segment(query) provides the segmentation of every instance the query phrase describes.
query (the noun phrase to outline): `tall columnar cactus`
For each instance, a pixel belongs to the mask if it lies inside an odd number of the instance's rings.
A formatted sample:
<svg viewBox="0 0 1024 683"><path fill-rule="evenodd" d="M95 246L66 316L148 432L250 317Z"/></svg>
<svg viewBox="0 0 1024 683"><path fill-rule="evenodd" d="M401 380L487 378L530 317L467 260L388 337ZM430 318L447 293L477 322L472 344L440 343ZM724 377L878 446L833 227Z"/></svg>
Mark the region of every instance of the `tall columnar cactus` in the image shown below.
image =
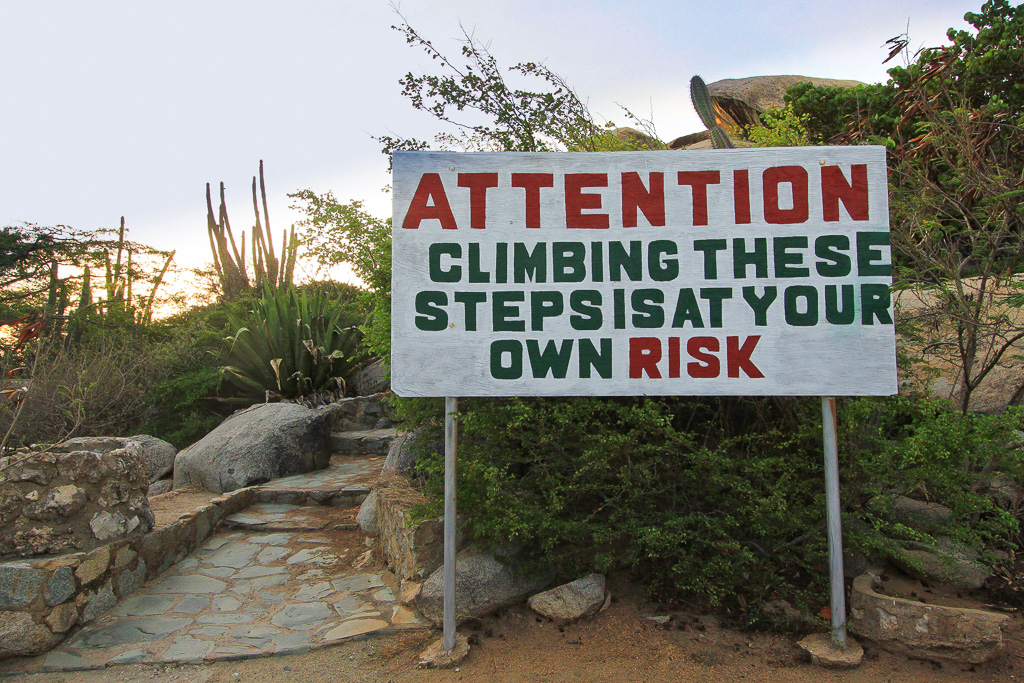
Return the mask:
<svg viewBox="0 0 1024 683"><path fill-rule="evenodd" d="M704 82L700 76L694 76L690 82L691 99L694 107L703 123L710 133L713 147L717 149L724 148L735 148L733 144L725 130L719 125L715 116L709 92Z"/></svg>
<svg viewBox="0 0 1024 683"><path fill-rule="evenodd" d="M254 282L250 282L246 264L246 246L244 230L241 236L241 252L237 248L229 222L226 208L224 184L220 183L220 205L218 215L214 214L210 188L207 183L208 231L214 263L225 297L229 299L252 292L259 293L267 283L273 292L291 285L298 245L293 224L291 232L283 231L280 258L275 252L270 229L269 213L267 209L262 159L259 168L259 196L255 176L252 185L252 194L255 222L251 235L252 247L251 255ZM263 206L263 221L260 217L260 198Z"/></svg>

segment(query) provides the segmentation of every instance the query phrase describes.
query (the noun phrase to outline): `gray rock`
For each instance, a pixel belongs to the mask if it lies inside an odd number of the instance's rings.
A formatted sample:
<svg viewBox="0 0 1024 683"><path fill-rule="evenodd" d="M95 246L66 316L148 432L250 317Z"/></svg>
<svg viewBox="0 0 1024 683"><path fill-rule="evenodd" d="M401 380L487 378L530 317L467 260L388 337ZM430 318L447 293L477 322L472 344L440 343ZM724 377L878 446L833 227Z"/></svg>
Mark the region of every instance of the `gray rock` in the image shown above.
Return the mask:
<svg viewBox="0 0 1024 683"><path fill-rule="evenodd" d="M64 602L75 594L75 584L74 573L71 567L67 566L63 566L54 571L47 583L45 597L48 606L53 606Z"/></svg>
<svg viewBox="0 0 1024 683"><path fill-rule="evenodd" d="M147 566L145 560L139 559L135 570L122 570L117 579L119 594L122 596L127 596L139 589L144 584Z"/></svg>
<svg viewBox="0 0 1024 683"><path fill-rule="evenodd" d="M111 609L117 604L117 599L113 592L112 587L108 582L90 599L83 611L81 617L82 624L88 622L104 614Z"/></svg>
<svg viewBox="0 0 1024 683"><path fill-rule="evenodd" d="M169 648L164 652L161 658L164 662L200 663L212 650L214 643L194 638L186 635L176 638Z"/></svg>
<svg viewBox="0 0 1024 683"><path fill-rule="evenodd" d="M286 606L271 618L271 623L278 627L296 630L310 630L318 626L322 622L335 614L331 607L322 601L312 603L297 603Z"/></svg>
<svg viewBox="0 0 1024 683"><path fill-rule="evenodd" d="M147 493L149 498L166 493L173 489L173 479L163 479L151 484Z"/></svg>
<svg viewBox="0 0 1024 683"><path fill-rule="evenodd" d="M34 600L45 580L44 575L26 562L12 562L0 565L0 609L27 606Z"/></svg>
<svg viewBox="0 0 1024 683"><path fill-rule="evenodd" d="M367 590L380 588L385 585L380 574L358 574L339 579L332 582L333 589L338 592L359 592Z"/></svg>
<svg viewBox="0 0 1024 683"><path fill-rule="evenodd" d="M157 481L171 472L177 450L172 444L149 435L139 435L127 437L109 437L105 436L87 437L80 437L69 439L50 449L54 452L67 453L78 451L89 451L102 454L118 449L124 448L131 442L137 445L132 448L138 450L142 456L149 483Z"/></svg>
<svg viewBox="0 0 1024 683"><path fill-rule="evenodd" d="M109 663L113 665L130 664L138 663L147 657L150 653L146 650L140 649L133 649L111 658Z"/></svg>
<svg viewBox="0 0 1024 683"><path fill-rule="evenodd" d="M124 448L125 444L128 439L120 437L94 436L92 437L77 437L66 440L57 445L49 448L52 452L61 453L68 453L76 451L88 451L98 453L107 453L114 450Z"/></svg>
<svg viewBox="0 0 1024 683"><path fill-rule="evenodd" d="M227 586L225 582L201 575L182 575L167 577L148 590L155 594L213 594L222 592Z"/></svg>
<svg viewBox="0 0 1024 683"><path fill-rule="evenodd" d="M165 614L170 608L176 599L174 595L151 595L147 594L129 598L120 603L112 613L116 616L159 616Z"/></svg>
<svg viewBox="0 0 1024 683"><path fill-rule="evenodd" d="M260 548L257 544L250 543L228 542L209 556L204 558L202 562L210 564L216 567L228 567L236 569L240 569L250 563L253 557Z"/></svg>
<svg viewBox="0 0 1024 683"><path fill-rule="evenodd" d="M281 632L279 630L265 626L242 626L235 629L232 633L232 639L243 645L256 648L261 648L273 641L273 639L279 636Z"/></svg>
<svg viewBox="0 0 1024 683"><path fill-rule="evenodd" d="M149 435L137 435L126 438L126 440L136 442L141 446L147 467L149 481L151 484L162 479L172 472L177 450L172 444Z"/></svg>
<svg viewBox="0 0 1024 683"><path fill-rule="evenodd" d="M364 500L359 509L356 520L361 530L365 533L371 535L377 535L379 531L377 523L377 491L375 490L370 492Z"/></svg>
<svg viewBox="0 0 1024 683"><path fill-rule="evenodd" d="M390 387L389 376L389 368L384 364L383 360L377 360L354 373L351 384L353 391L361 395L366 395L375 394L386 390Z"/></svg>
<svg viewBox="0 0 1024 683"><path fill-rule="evenodd" d="M35 623L31 615L25 612L2 611L0 615L0 658L19 656L35 655L44 652L63 639L63 635L53 633L44 625Z"/></svg>
<svg viewBox="0 0 1024 683"><path fill-rule="evenodd" d="M413 448L426 429L421 427L415 430L397 435L390 447L381 471L392 471L404 474L409 473L415 466L418 454Z"/></svg>
<svg viewBox="0 0 1024 683"><path fill-rule="evenodd" d="M118 620L109 626L100 629L82 631L77 639L71 643L71 647L79 648L84 647L107 647L113 645L156 641L193 622L187 618L147 617L146 618Z"/></svg>
<svg viewBox="0 0 1024 683"><path fill-rule="evenodd" d="M285 633L274 640L272 649L276 655L293 654L297 654L308 651L312 646L312 634L306 632Z"/></svg>
<svg viewBox="0 0 1024 683"><path fill-rule="evenodd" d="M296 404L276 403L258 405L235 414L198 442L178 453L174 464L174 488L196 483L213 492L225 492L287 476L324 468L328 465L331 453L331 418L329 412L312 410Z"/></svg>
<svg viewBox="0 0 1024 683"><path fill-rule="evenodd" d="M255 618L255 614L227 613L222 613L218 614L207 614L199 616L196 620L196 624L240 624L253 622Z"/></svg>
<svg viewBox="0 0 1024 683"><path fill-rule="evenodd" d="M502 608L521 602L530 595L545 587L550 581L551 575L521 575L512 568L498 561L492 554L474 549L465 549L456 556L456 622L462 622L469 618L478 618ZM437 570L426 579L415 604L425 616L439 626L443 619L443 567Z"/></svg>
<svg viewBox="0 0 1024 683"><path fill-rule="evenodd" d="M391 445L396 435L395 429L372 429L365 430L334 432L331 437L331 449L337 454L378 454L382 455L388 453Z"/></svg>
<svg viewBox="0 0 1024 683"><path fill-rule="evenodd" d="M90 522L90 529L97 540L104 541L124 534L128 531L129 522L128 518L121 512L116 512L112 513L106 510L101 510L94 515Z"/></svg>
<svg viewBox="0 0 1024 683"><path fill-rule="evenodd" d="M951 510L936 503L915 500L905 496L880 496L870 501L869 505L874 508L887 513L894 521L927 534L935 534L940 532L948 525L952 515Z"/></svg>
<svg viewBox="0 0 1024 683"><path fill-rule="evenodd" d="M278 560L287 555L291 552L290 549L282 547L268 547L258 553L256 558L259 563L264 564L269 564Z"/></svg>
<svg viewBox="0 0 1024 683"><path fill-rule="evenodd" d="M560 623L570 622L596 613L604 602L605 594L605 577L600 574L592 574L535 595L528 600L528 606L541 615Z"/></svg>
<svg viewBox="0 0 1024 683"><path fill-rule="evenodd" d="M85 664L81 654L64 651L54 651L47 655L44 662L46 668L51 670L68 672L73 671L93 670L102 667L95 665Z"/></svg>
<svg viewBox="0 0 1024 683"><path fill-rule="evenodd" d="M234 574L232 578L241 579L248 579L288 573L287 567L250 566L240 570Z"/></svg>
<svg viewBox="0 0 1024 683"><path fill-rule="evenodd" d="M978 590L991 575L989 569L975 560L962 550L951 548L915 543L912 547L893 554L889 559L908 574L917 578L936 583L940 583L961 590Z"/></svg>
<svg viewBox="0 0 1024 683"><path fill-rule="evenodd" d="M48 490L42 499L24 508L23 514L30 519L51 521L64 519L84 506L87 500L86 492L81 488L73 484L61 485Z"/></svg>
<svg viewBox="0 0 1024 683"><path fill-rule="evenodd" d="M188 595L179 602L174 611L181 614L196 614L209 608L211 603L210 597L203 595Z"/></svg>
<svg viewBox="0 0 1024 683"><path fill-rule="evenodd" d="M983 477L979 481L979 493L988 495L999 507L1013 510L1018 504L1024 491L1014 478L1004 474L998 473Z"/></svg>

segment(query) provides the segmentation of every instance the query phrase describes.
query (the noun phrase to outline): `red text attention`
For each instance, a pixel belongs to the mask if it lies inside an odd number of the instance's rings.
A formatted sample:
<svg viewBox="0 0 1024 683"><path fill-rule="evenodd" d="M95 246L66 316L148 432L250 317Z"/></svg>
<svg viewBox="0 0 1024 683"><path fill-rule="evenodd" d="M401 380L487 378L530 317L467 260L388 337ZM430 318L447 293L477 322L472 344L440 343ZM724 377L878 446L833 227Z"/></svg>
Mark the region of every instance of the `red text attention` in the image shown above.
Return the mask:
<svg viewBox="0 0 1024 683"><path fill-rule="evenodd" d="M682 171L672 174L651 171L644 180L638 172L621 172L620 213L614 217L602 210L602 195L585 190L608 187L608 173L566 173L559 188L555 190L555 173L512 173L509 187L522 191L525 228L541 228L541 203L557 191L564 197L566 227L570 229L608 229L613 221L620 221L623 227L637 227L640 213L651 226L666 226L666 193L680 187L688 188L692 212L688 217L694 226L708 225L708 192L722 184L721 171ZM809 220L810 195L808 170L802 166L777 166L763 170L761 197L751 197L749 170L733 170L731 185L734 223L738 225L751 223L751 201L759 203L765 221L770 224L798 224ZM869 200L867 166L854 163L847 174L837 165L820 166L821 219L827 222L840 221L840 203L853 221L869 221ZM442 229L453 230L459 228L439 173L426 173L421 176L402 225L403 229L418 229L423 221L438 221ZM487 191L499 187L499 173L459 173L457 179L458 187L468 192L471 229L487 229ZM780 197L791 197L792 201L780 201ZM670 177L667 189L666 174Z"/></svg>

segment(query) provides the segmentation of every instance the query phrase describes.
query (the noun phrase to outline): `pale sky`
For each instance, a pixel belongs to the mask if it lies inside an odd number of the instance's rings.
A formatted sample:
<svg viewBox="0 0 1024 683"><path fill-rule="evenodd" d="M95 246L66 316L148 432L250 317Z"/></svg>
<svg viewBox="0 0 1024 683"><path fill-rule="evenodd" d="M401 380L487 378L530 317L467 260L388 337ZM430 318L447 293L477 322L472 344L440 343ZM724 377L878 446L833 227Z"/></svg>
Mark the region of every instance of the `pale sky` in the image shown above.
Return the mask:
<svg viewBox="0 0 1024 683"><path fill-rule="evenodd" d="M116 226L123 214L132 239L163 249L178 249L178 266L194 266L210 259L206 230L205 183L226 182L229 211L236 234L252 225L250 182L264 159L272 223L276 233L297 219L285 194L304 188L333 192L340 200L363 199L373 214L390 216L387 163L372 135L431 137L442 128L403 100L397 80L407 72L436 72L433 62L389 26L401 21L387 1L259 0L94 1L0 0L0 226L25 222L90 229ZM404 0L399 8L415 28L448 55L456 56L461 25L486 44L505 67L520 61L541 61L565 78L602 118L625 124L618 103L653 119L664 140L702 129L688 99L688 81L694 73L709 81L758 75L793 74L877 82L885 80L885 40L909 30L912 48L943 44L947 27L966 28L963 13L980 9L981 0L739 0L710 9L707 2L656 0L635 3L557 0Z"/></svg>

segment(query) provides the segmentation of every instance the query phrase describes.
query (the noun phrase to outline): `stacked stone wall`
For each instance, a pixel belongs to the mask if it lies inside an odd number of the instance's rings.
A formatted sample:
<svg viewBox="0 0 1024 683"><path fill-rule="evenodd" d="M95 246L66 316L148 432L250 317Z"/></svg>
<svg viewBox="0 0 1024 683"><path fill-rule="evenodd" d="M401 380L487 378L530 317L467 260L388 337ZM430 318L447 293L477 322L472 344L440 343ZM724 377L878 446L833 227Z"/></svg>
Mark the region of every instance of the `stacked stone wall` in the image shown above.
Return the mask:
<svg viewBox="0 0 1024 683"><path fill-rule="evenodd" d="M141 586L145 580L155 577L199 547L224 518L253 504L253 490L246 488L224 495L169 524L145 534L134 534L82 552L41 559L23 559L0 564L0 657L41 654L62 641L74 626L86 623L102 615Z"/></svg>
<svg viewBox="0 0 1024 683"><path fill-rule="evenodd" d="M412 523L410 513L412 508L425 501L419 494L414 493L401 476L394 475L388 479L383 478L380 486L376 490L376 520L378 532L378 549L383 558L400 582L410 580L418 582L423 580L443 563L443 522L439 519L430 519Z"/></svg>
<svg viewBox="0 0 1024 683"><path fill-rule="evenodd" d="M140 445L130 441L122 447L103 452L91 450L22 453L10 458L5 466L0 467L0 559L35 556L88 550L124 537L143 534L153 527L154 518L147 501L148 473Z"/></svg>

